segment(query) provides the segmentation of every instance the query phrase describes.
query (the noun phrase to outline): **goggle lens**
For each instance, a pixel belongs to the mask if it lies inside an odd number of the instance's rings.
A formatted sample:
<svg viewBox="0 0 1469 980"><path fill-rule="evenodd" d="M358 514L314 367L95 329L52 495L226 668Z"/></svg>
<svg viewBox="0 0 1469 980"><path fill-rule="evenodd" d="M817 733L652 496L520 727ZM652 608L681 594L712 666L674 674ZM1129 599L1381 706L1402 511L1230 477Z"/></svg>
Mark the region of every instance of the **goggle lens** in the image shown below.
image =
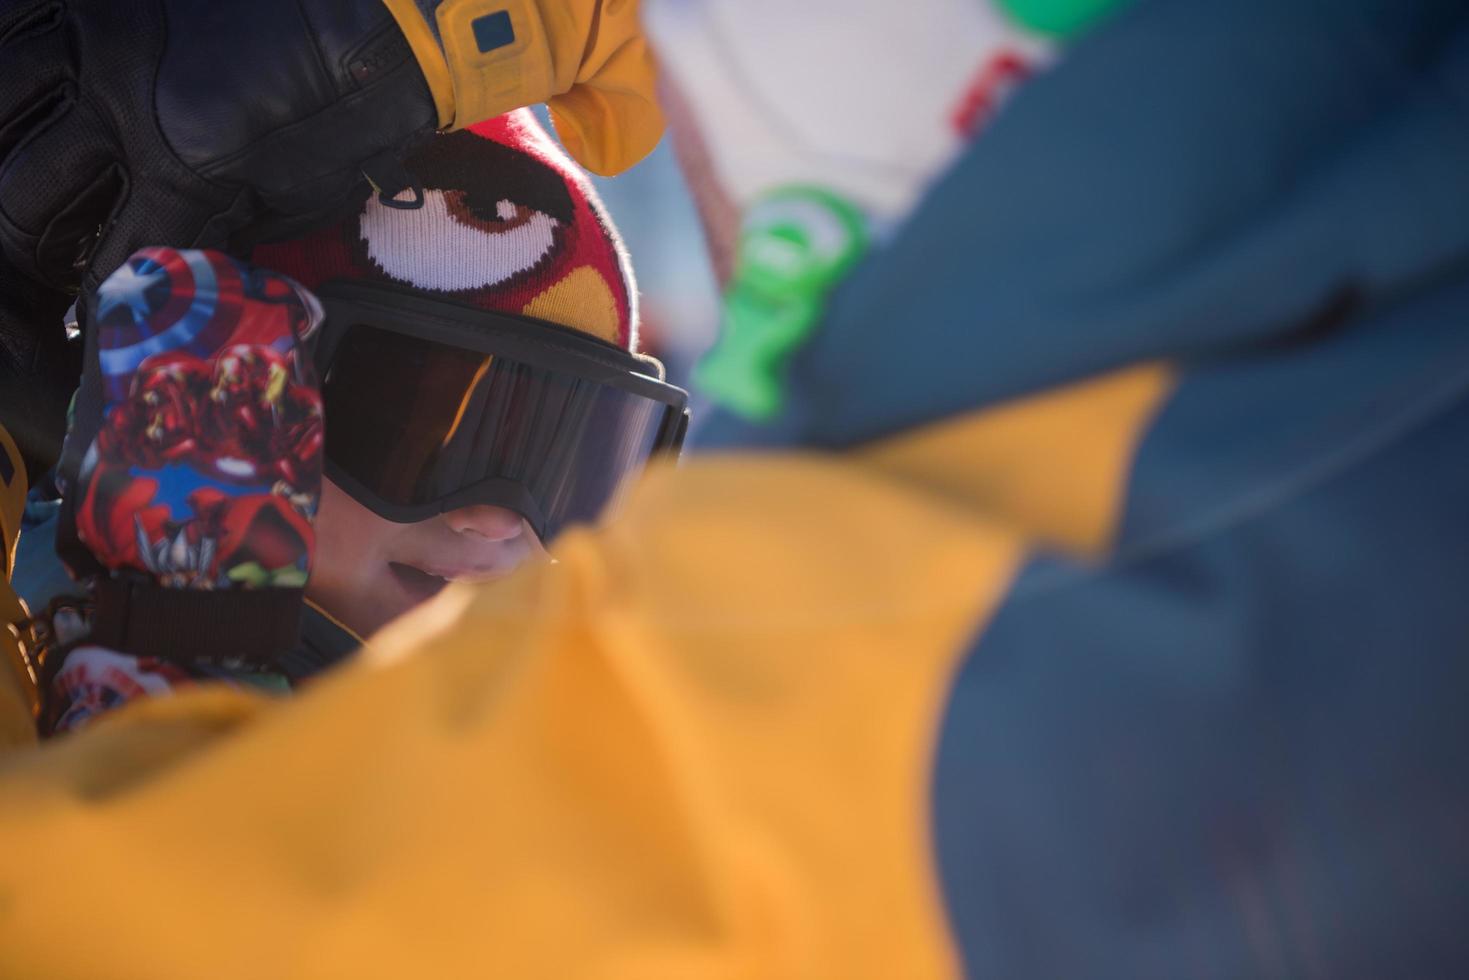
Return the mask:
<svg viewBox="0 0 1469 980"><path fill-rule="evenodd" d="M545 540L568 524L592 521L615 502L622 486L660 450L677 449L682 408L619 387L508 357L452 346L373 326L356 325L343 334L323 383L327 458L362 488L388 505L395 520L480 501L519 510Z"/></svg>

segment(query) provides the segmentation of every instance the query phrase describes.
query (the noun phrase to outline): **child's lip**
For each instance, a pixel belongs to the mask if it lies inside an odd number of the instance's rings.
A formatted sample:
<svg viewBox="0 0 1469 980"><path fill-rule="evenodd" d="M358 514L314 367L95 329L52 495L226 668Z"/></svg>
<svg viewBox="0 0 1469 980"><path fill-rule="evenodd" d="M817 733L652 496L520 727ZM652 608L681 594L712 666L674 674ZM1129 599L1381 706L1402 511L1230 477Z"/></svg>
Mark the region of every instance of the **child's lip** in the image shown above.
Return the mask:
<svg viewBox="0 0 1469 980"><path fill-rule="evenodd" d="M506 556L497 561L473 565L444 566L426 563L422 564L411 562L390 562L389 564L411 569L420 574L449 582L466 581L477 581L501 577L518 567L524 556L517 554L513 556Z"/></svg>
<svg viewBox="0 0 1469 980"><path fill-rule="evenodd" d="M417 593L431 595L442 589L449 582L466 582L489 581L505 577L523 564L533 554L530 535L522 535L511 541L499 542L492 552L472 556L480 560L465 560L447 564L434 560L402 559L388 563L396 578Z"/></svg>
<svg viewBox="0 0 1469 980"><path fill-rule="evenodd" d="M435 575L410 564L395 562L388 562L388 569L401 588L420 601L433 597L449 583L444 577Z"/></svg>
<svg viewBox="0 0 1469 980"><path fill-rule="evenodd" d="M496 577L505 573L504 567L498 565L481 568L444 569L420 569L427 574L450 581L472 581Z"/></svg>

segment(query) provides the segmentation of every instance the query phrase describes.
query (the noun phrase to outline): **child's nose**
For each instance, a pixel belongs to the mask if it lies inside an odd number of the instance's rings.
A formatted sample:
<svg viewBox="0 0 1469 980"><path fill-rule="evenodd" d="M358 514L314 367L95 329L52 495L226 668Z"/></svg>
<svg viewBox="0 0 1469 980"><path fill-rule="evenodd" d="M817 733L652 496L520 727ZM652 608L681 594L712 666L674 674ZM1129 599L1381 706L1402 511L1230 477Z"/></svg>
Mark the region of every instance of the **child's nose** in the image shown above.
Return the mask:
<svg viewBox="0 0 1469 980"><path fill-rule="evenodd" d="M450 528L459 534L472 535L492 541L507 541L523 533L524 523L520 515L505 508L488 505L471 505L445 513L443 517Z"/></svg>

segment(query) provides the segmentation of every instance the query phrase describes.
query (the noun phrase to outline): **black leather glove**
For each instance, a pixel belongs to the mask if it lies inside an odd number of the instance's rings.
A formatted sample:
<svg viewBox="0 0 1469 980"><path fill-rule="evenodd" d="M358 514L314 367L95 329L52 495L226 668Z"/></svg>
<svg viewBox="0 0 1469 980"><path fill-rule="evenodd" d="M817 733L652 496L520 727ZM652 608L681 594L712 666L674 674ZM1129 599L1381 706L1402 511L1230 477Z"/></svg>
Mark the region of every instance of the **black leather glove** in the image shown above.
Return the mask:
<svg viewBox="0 0 1469 980"><path fill-rule="evenodd" d="M69 301L63 293L43 287L15 275L0 265L0 424L15 439L30 484L34 485L55 461L65 434L66 410L81 369L81 344L68 342L61 323Z"/></svg>
<svg viewBox="0 0 1469 980"><path fill-rule="evenodd" d="M223 246L246 227L284 233L327 215L353 194L365 167L391 176L398 151L432 130L437 120L433 99L407 43L381 0L0 0L0 420L18 440L33 478L55 460L80 359L63 341L61 315L78 289L94 287L140 245Z"/></svg>

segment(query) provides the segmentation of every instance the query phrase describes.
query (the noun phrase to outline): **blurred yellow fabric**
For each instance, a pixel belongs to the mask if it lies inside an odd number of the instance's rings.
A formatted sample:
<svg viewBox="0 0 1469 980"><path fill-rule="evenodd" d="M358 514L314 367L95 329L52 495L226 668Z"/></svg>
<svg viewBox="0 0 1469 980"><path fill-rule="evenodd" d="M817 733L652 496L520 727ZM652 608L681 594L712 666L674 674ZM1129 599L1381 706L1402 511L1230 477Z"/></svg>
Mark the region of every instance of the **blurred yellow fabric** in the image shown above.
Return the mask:
<svg viewBox="0 0 1469 980"><path fill-rule="evenodd" d="M619 521L599 531L571 531L558 542L558 561L489 586L456 586L376 637L359 658L289 701L214 687L131 705L75 734L0 759L0 863L0 975L33 978L413 977L447 975L652 977L932 977L959 973L932 858L929 778L951 678L1038 535L1084 551L1112 533L1138 437L1173 385L1170 372L1147 365L855 452L713 455L651 472ZM1038 516L1032 498L1068 486L1066 514Z"/></svg>

